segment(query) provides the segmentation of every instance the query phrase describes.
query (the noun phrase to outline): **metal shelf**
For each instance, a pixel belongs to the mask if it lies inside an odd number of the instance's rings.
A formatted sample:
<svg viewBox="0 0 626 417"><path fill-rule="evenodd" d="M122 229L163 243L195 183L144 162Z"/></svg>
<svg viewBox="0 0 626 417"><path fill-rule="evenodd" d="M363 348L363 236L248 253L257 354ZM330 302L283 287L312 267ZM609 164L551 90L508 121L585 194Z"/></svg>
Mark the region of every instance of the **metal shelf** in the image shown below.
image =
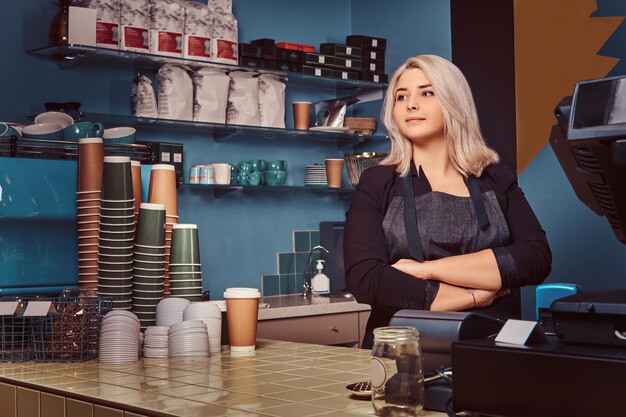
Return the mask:
<svg viewBox="0 0 626 417"><path fill-rule="evenodd" d="M212 192L216 198L236 191L245 192L285 192L302 191L314 193L331 194L350 197L356 191L351 188L334 188L314 186L291 186L287 185L277 186L258 185L260 186L248 185L227 185L205 184L192 184L185 183L181 187L200 192Z"/></svg>
<svg viewBox="0 0 626 417"><path fill-rule="evenodd" d="M166 56L156 55L74 44L69 45L51 46L32 49L27 51L30 54L56 59L60 68L69 68L80 65L115 65L145 69L156 70L166 63L180 63L195 68L210 65L224 68L228 70L236 70L253 71L259 73L270 73L279 75L291 84L320 88L340 90L351 90L355 92L386 88L387 84L364 81L339 79L292 72L284 72L241 66L229 65L184 58L174 58Z"/></svg>

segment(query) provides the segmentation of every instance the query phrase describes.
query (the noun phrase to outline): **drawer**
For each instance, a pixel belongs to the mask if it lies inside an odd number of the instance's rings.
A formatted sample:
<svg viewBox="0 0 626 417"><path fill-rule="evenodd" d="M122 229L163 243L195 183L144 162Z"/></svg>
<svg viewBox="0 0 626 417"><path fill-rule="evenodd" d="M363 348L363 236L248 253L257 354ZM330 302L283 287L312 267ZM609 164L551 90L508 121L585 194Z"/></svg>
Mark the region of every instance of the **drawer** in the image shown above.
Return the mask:
<svg viewBox="0 0 626 417"><path fill-rule="evenodd" d="M347 313L300 317L259 321L257 329L257 337L263 339L278 340L329 345L359 342L359 319L357 311L352 313Z"/></svg>

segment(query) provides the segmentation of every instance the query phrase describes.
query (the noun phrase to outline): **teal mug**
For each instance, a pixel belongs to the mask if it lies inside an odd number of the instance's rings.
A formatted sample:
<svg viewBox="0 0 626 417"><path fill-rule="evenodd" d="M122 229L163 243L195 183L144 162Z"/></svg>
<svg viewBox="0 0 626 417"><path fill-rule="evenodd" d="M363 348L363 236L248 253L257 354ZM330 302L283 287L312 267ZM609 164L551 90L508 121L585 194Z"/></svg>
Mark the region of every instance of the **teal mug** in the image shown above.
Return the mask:
<svg viewBox="0 0 626 417"><path fill-rule="evenodd" d="M249 174L247 180L250 185L255 185L255 186L259 185L263 185L264 174L266 174L263 172L253 172Z"/></svg>
<svg viewBox="0 0 626 417"><path fill-rule="evenodd" d="M287 161L285 160L274 160L269 162L267 170L270 171L286 171L287 169Z"/></svg>
<svg viewBox="0 0 626 417"><path fill-rule="evenodd" d="M6 123L0 123L0 136L13 136L20 137L21 135L19 131L10 125Z"/></svg>
<svg viewBox="0 0 626 417"><path fill-rule="evenodd" d="M287 176L287 171L266 171L264 174L264 179L266 184L270 186L279 186L284 184L286 180Z"/></svg>
<svg viewBox="0 0 626 417"><path fill-rule="evenodd" d="M104 127L102 123L97 122L81 121L83 122L78 122L66 127L63 131L64 137L67 140L73 141L77 141L84 138L95 138L102 137L104 133Z"/></svg>
<svg viewBox="0 0 626 417"><path fill-rule="evenodd" d="M113 128L109 128L104 130L103 139L105 144L110 143L127 144L131 144L135 143L136 128L128 127L115 127Z"/></svg>

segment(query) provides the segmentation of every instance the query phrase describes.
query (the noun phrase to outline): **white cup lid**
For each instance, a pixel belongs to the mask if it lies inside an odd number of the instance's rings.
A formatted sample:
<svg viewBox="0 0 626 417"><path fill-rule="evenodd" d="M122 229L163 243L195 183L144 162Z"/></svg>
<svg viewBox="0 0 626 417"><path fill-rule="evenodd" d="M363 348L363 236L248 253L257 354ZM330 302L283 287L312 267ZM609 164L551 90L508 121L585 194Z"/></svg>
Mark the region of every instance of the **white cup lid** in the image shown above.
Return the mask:
<svg viewBox="0 0 626 417"><path fill-rule="evenodd" d="M83 139L79 139L79 145L83 144L96 143L103 143L103 142L102 138L81 138Z"/></svg>
<svg viewBox="0 0 626 417"><path fill-rule="evenodd" d="M224 294L224 298L260 298L261 295L258 289L254 288L246 288L236 287L234 288L227 288Z"/></svg>
<svg viewBox="0 0 626 417"><path fill-rule="evenodd" d="M161 204L151 203L141 203L140 206L140 208L152 210L164 210L166 209L165 205Z"/></svg>
<svg viewBox="0 0 626 417"><path fill-rule="evenodd" d="M165 164L155 164L154 166L153 164L151 170L175 170L175 168L173 165Z"/></svg>
<svg viewBox="0 0 626 417"><path fill-rule="evenodd" d="M130 157L126 156L105 156L104 158L104 162L109 163L129 163L130 161Z"/></svg>
<svg viewBox="0 0 626 417"><path fill-rule="evenodd" d="M198 228L197 224L178 224L174 223L173 225L172 223L172 229L196 229Z"/></svg>
<svg viewBox="0 0 626 417"><path fill-rule="evenodd" d="M140 161L131 160L131 166L141 166L141 165Z"/></svg>

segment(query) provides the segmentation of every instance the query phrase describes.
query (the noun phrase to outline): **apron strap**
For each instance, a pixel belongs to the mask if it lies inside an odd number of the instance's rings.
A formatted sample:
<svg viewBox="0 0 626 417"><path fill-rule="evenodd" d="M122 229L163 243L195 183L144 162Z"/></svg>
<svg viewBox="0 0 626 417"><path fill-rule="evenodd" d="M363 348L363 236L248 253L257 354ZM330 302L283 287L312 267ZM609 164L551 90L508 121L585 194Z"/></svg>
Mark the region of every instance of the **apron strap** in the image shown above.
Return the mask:
<svg viewBox="0 0 626 417"><path fill-rule="evenodd" d="M404 215L405 228L410 255L416 260L420 262L424 262L424 258L420 241L415 204L415 199L412 180L412 175L410 171L407 175L402 178L403 185Z"/></svg>
<svg viewBox="0 0 626 417"><path fill-rule="evenodd" d="M486 210L483 196L481 191L479 182L477 178L472 175L467 178L466 182L470 195L474 209L475 214L479 225L481 229L485 229L490 223Z"/></svg>

